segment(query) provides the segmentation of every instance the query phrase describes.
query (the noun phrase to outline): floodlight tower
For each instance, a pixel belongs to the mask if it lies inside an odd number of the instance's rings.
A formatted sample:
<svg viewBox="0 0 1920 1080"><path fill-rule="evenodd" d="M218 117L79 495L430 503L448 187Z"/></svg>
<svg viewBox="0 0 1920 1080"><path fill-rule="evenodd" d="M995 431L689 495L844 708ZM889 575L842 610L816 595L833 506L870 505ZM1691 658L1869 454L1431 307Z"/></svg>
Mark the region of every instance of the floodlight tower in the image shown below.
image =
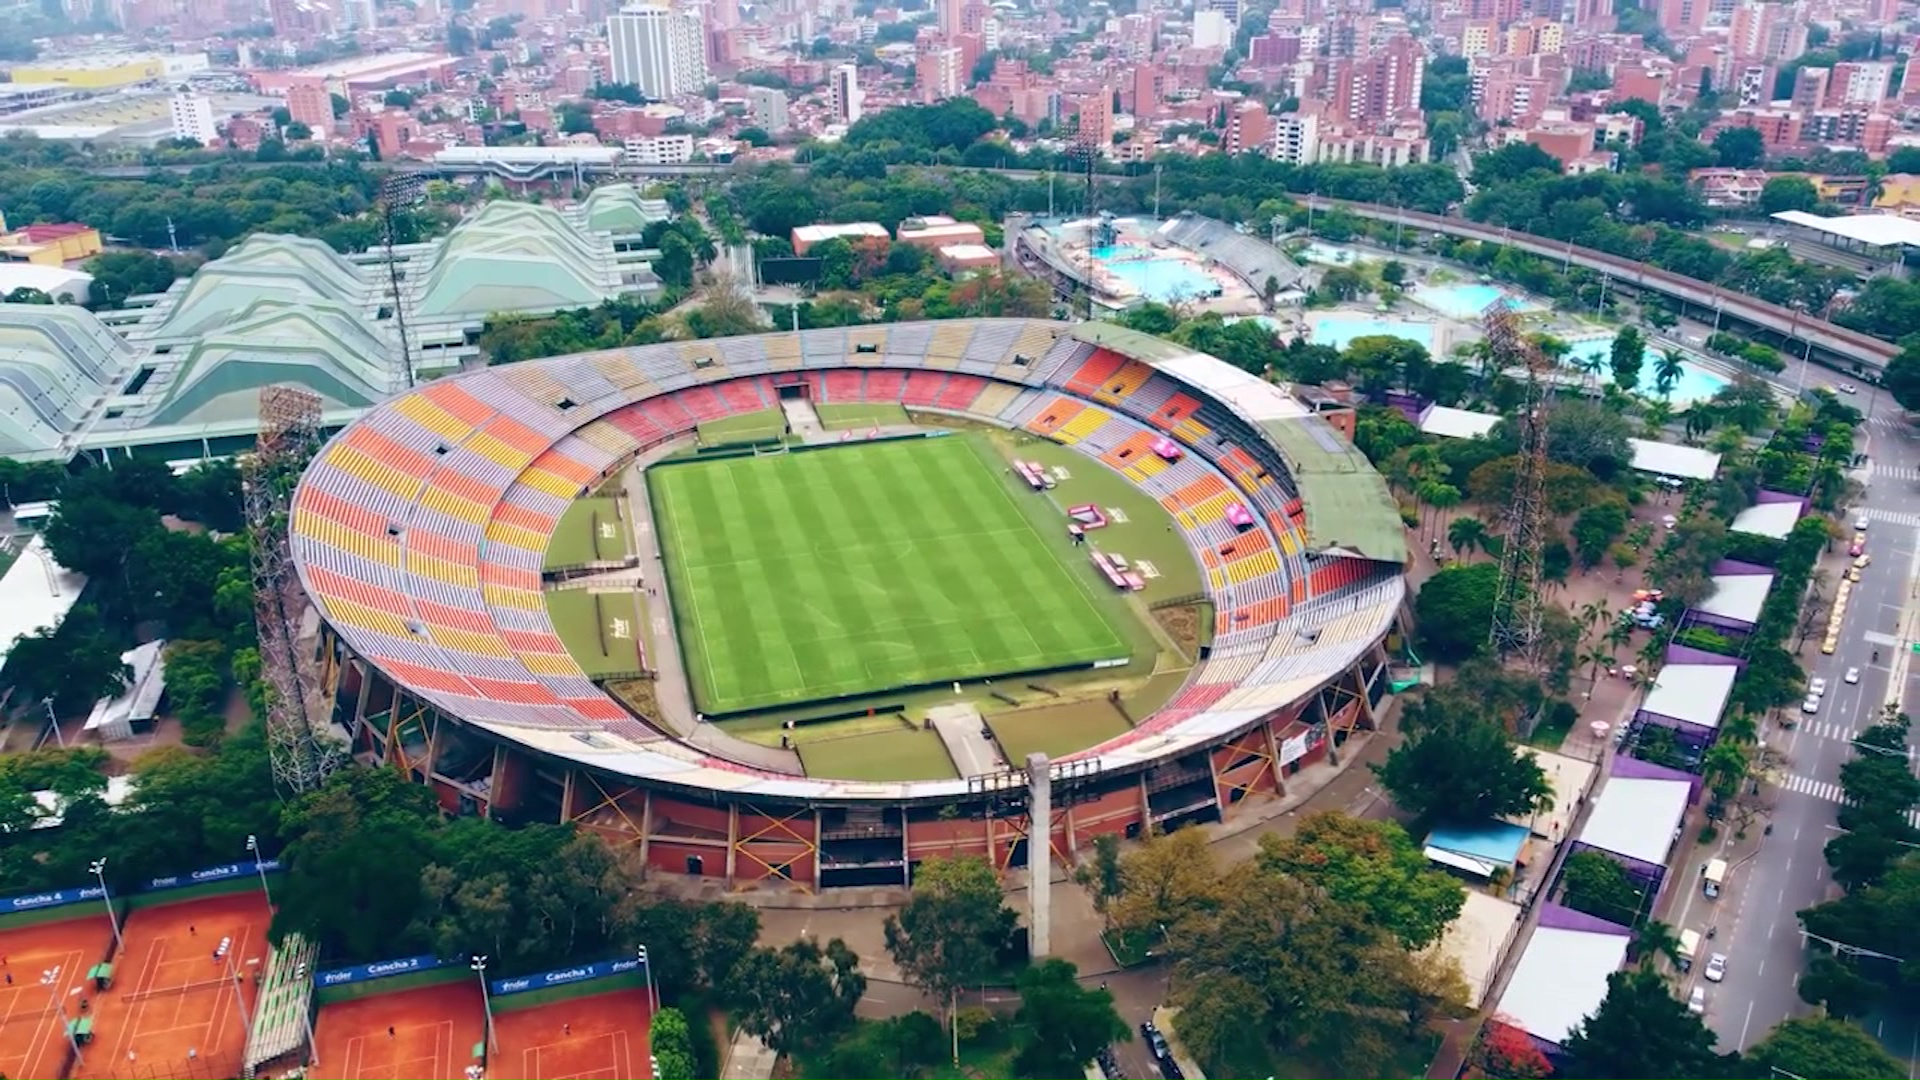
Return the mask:
<svg viewBox="0 0 1920 1080"><path fill-rule="evenodd" d="M391 173L382 179L375 207L381 224L384 259L399 347L404 387L411 388L414 384L413 354L406 321L405 305L395 251L396 235L396 214L417 204L423 196L425 185L422 175L410 173Z"/></svg>
<svg viewBox="0 0 1920 1080"><path fill-rule="evenodd" d="M1521 333L1517 315L1502 297L1487 308L1482 317L1489 353L1496 370L1518 365L1526 370L1525 399L1517 417L1520 448L1512 498L1505 516L1506 531L1500 559L1500 571L1490 630L1490 643L1501 658L1517 660L1525 669L1538 672L1542 666L1542 624L1544 605L1541 590L1546 523L1545 479L1547 468L1548 425L1552 387L1549 359Z"/></svg>
<svg viewBox="0 0 1920 1080"><path fill-rule="evenodd" d="M308 688L296 644L306 603L291 558L289 533L294 487L321 443L321 399L308 390L276 385L261 389L260 428L256 450L245 462L243 479L262 676L267 684L267 724L274 781L284 789L299 793L315 788L342 759L338 743L318 733L309 712Z"/></svg>

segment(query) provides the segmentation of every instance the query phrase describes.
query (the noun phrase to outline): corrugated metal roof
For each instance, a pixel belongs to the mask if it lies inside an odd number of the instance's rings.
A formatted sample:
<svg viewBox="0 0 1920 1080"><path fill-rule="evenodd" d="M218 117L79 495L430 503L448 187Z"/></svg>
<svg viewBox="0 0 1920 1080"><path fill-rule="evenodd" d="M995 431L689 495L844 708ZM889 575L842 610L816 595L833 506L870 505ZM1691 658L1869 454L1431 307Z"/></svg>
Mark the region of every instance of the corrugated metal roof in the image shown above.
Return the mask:
<svg viewBox="0 0 1920 1080"><path fill-rule="evenodd" d="M1297 420L1263 423L1261 428L1281 450L1290 472L1298 484L1306 518L1306 529L1311 551L1346 551L1370 559L1404 565L1408 558L1404 525L1385 481L1360 451L1344 441L1325 421L1315 416Z"/></svg>

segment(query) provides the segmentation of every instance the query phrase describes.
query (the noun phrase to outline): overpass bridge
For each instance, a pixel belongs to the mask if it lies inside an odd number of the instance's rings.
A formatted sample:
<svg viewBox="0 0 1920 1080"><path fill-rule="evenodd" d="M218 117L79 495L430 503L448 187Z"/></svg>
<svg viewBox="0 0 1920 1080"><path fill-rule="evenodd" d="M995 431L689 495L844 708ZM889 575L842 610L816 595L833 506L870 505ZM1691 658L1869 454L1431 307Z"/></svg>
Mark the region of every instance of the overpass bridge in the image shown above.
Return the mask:
<svg viewBox="0 0 1920 1080"><path fill-rule="evenodd" d="M1475 222L1384 205L1305 195L1296 197L1319 212L1336 209L1370 220L1398 222L1406 226L1515 248L1531 254L1565 262L1607 275L1612 280L1677 300L1697 315L1718 311L1728 319L1779 335L1804 350L1810 342L1814 359L1834 367L1878 373L1900 350L1896 345L1775 304L1625 258L1561 241Z"/></svg>

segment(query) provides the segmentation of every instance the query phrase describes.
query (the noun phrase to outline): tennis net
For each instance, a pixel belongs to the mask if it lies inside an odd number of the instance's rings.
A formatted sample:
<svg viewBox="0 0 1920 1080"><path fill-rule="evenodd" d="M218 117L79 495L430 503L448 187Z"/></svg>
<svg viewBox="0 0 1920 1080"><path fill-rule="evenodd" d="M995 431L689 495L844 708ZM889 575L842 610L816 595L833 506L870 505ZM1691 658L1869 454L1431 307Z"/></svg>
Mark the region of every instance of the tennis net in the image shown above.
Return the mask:
<svg viewBox="0 0 1920 1080"><path fill-rule="evenodd" d="M175 997L201 991L222 989L228 986L232 980L226 977L217 977L209 980L194 982L130 993L124 1000L128 1002L134 1002L158 998Z"/></svg>

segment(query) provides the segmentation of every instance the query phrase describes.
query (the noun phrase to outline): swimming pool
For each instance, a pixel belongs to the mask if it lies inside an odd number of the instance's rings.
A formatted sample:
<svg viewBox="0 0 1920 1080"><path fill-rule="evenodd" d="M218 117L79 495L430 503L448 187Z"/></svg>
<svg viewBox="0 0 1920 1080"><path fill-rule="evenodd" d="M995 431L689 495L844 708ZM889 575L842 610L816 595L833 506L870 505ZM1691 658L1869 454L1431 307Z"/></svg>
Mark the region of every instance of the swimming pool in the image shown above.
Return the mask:
<svg viewBox="0 0 1920 1080"><path fill-rule="evenodd" d="M1297 253L1298 257L1310 262L1327 265L1351 265L1358 261L1355 252L1315 241L1309 243Z"/></svg>
<svg viewBox="0 0 1920 1080"><path fill-rule="evenodd" d="M1478 320L1489 306L1504 298L1513 310L1527 310L1532 306L1496 286L1488 284L1468 283L1469 284L1420 285L1411 290L1410 295L1412 299L1451 318L1467 321Z"/></svg>
<svg viewBox="0 0 1920 1080"><path fill-rule="evenodd" d="M1414 342L1431 351L1434 346L1434 327L1430 324L1353 312L1322 312L1309 314L1308 321L1311 328L1310 343L1345 350L1355 338L1369 336L1390 336Z"/></svg>
<svg viewBox="0 0 1920 1080"><path fill-rule="evenodd" d="M1684 406L1714 397L1730 381L1688 360L1682 360L1680 376L1665 399L1675 406ZM1567 362L1576 365L1596 359L1602 361L1598 376L1607 385L1613 382L1610 360L1612 339L1600 338L1575 342L1570 345ZM1644 396L1655 397L1655 373L1661 357L1661 350L1650 348L1645 353L1636 391Z"/></svg>
<svg viewBox="0 0 1920 1080"><path fill-rule="evenodd" d="M1183 260L1156 256L1150 248L1124 245L1091 249L1091 253L1107 272L1149 299L1163 303L1216 295L1221 289L1213 277Z"/></svg>

